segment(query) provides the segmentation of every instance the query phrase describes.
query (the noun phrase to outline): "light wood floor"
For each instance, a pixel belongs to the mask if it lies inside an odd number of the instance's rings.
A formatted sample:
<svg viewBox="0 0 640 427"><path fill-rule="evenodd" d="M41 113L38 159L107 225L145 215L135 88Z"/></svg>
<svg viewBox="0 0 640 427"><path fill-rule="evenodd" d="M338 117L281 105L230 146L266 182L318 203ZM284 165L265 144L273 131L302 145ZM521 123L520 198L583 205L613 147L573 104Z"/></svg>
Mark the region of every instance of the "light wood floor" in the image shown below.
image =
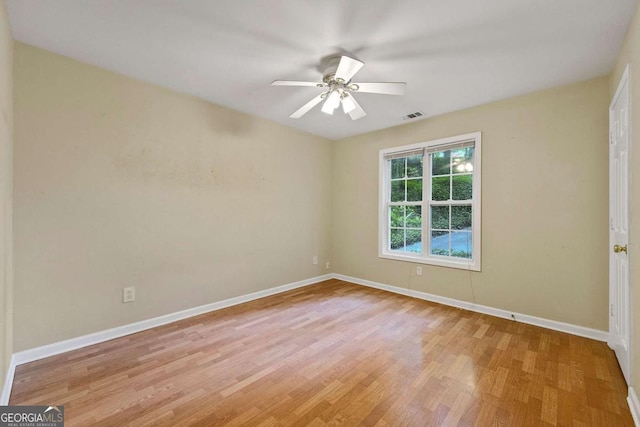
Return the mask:
<svg viewBox="0 0 640 427"><path fill-rule="evenodd" d="M17 367L10 404L64 404L67 426L218 425L270 426L275 425L373 425L584 426L633 426L632 418L625 400L627 389L613 353L607 344L407 297L333 280L150 330Z"/></svg>

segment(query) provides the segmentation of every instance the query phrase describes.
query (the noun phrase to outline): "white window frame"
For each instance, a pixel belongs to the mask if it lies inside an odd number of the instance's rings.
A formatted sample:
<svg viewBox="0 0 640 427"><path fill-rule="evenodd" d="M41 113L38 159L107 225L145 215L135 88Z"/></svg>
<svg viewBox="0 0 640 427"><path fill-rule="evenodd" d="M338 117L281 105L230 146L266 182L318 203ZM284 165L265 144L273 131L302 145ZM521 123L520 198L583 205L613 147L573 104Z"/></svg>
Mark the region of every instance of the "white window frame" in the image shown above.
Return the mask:
<svg viewBox="0 0 640 427"><path fill-rule="evenodd" d="M379 150L379 257L389 259L476 271L481 271L481 145L481 131L466 134L397 147ZM431 171L432 163L427 152L436 149L444 151L452 148L459 143L474 142L473 169L472 208L472 254L471 259L458 258L449 256L430 255L431 217L430 201L431 197ZM423 172L422 225L422 247L423 253L414 253L391 251L388 240L390 224L389 208L390 192L390 167L391 161L387 158L395 154L400 155L404 152L410 152L424 149Z"/></svg>

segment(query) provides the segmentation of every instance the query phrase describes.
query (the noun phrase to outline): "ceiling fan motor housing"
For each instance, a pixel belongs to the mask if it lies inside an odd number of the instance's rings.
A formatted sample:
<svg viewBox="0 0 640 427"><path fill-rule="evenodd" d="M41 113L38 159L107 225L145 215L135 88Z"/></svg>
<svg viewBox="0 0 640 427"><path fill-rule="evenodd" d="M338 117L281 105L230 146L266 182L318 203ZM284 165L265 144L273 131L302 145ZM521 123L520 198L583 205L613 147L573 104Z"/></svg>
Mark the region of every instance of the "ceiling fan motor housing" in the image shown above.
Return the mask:
<svg viewBox="0 0 640 427"><path fill-rule="evenodd" d="M341 91L357 91L359 88L359 86L355 84L349 84L350 80L346 81L340 78L336 79L335 76L338 67L342 56L331 57L327 62L328 64L323 74L323 84L331 90L341 89Z"/></svg>
<svg viewBox="0 0 640 427"><path fill-rule="evenodd" d="M335 74L337 70L339 63L341 59L341 56L336 56L328 59L327 61L327 65L323 74L323 82L330 86L331 82L335 81Z"/></svg>

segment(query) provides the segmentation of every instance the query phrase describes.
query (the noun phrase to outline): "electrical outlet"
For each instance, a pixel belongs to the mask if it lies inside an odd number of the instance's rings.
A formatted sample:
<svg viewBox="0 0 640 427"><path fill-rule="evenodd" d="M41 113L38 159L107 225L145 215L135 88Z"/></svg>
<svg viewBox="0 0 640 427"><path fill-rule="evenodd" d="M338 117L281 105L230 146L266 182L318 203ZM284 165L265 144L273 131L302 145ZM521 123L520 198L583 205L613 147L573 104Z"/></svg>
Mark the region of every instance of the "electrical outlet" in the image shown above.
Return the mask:
<svg viewBox="0 0 640 427"><path fill-rule="evenodd" d="M326 263L326 269L329 269L330 267L330 263L328 260Z"/></svg>
<svg viewBox="0 0 640 427"><path fill-rule="evenodd" d="M422 276L423 272L422 268L421 266L417 266L416 271L417 276Z"/></svg>
<svg viewBox="0 0 640 427"><path fill-rule="evenodd" d="M317 265L318 263L318 259L317 255L313 257L313 261L312 261L314 265Z"/></svg>
<svg viewBox="0 0 640 427"><path fill-rule="evenodd" d="M135 287L125 287L127 288L123 288L123 303L134 302L135 300Z"/></svg>

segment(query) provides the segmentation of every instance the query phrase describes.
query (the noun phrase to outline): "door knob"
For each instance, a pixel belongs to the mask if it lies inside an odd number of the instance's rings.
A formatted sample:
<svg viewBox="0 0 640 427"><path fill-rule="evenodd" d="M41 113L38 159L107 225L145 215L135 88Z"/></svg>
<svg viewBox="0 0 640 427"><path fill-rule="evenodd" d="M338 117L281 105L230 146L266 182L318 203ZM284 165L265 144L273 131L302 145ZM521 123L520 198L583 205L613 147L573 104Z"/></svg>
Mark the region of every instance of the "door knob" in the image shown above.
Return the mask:
<svg viewBox="0 0 640 427"><path fill-rule="evenodd" d="M625 245L623 246L615 244L613 249L615 253L619 253L622 252L627 253L627 245Z"/></svg>

